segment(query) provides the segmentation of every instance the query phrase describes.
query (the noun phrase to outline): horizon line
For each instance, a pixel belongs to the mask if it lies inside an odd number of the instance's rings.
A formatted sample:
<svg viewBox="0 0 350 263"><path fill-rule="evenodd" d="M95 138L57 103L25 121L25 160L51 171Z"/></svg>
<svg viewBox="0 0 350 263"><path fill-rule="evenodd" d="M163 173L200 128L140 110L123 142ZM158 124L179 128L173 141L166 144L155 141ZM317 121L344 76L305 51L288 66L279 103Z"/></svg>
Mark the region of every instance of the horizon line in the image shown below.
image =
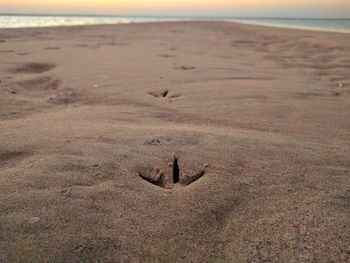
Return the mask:
<svg viewBox="0 0 350 263"><path fill-rule="evenodd" d="M116 14L79 14L71 13L67 14L61 13L0 13L0 16L42 16L75 17L141 17L145 17L150 18L154 17L161 18L221 18L226 19L224 18L233 19L289 19L293 20L293 19L316 20L320 19L325 20L350 20L350 18L323 17L289 17L267 16L229 16L225 15L221 16L219 15L215 16L209 15L195 15L191 16L187 15L144 15L136 14L138 15L128 14L129 15L123 14L120 15Z"/></svg>

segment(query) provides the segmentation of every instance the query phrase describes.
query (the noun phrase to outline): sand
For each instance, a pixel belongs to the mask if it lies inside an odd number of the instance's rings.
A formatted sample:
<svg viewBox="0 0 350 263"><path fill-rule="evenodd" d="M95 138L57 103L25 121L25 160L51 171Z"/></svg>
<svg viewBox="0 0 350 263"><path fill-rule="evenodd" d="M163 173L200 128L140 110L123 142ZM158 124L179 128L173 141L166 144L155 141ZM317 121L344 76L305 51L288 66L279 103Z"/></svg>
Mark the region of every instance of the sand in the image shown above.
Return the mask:
<svg viewBox="0 0 350 263"><path fill-rule="evenodd" d="M0 262L350 262L350 34L317 32L217 22L177 22L163 23L0 30ZM172 184L173 153L177 159L182 184ZM139 175L159 182L154 185ZM192 177L201 174L200 178L189 184Z"/></svg>

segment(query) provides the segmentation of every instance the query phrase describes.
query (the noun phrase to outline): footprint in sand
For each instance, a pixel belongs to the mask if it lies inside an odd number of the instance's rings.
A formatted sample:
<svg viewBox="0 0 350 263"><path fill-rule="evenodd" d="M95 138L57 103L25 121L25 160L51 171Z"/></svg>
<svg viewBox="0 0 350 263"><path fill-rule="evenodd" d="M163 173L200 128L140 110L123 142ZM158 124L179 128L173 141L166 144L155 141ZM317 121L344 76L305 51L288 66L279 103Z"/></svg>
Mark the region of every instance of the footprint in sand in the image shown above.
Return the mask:
<svg viewBox="0 0 350 263"><path fill-rule="evenodd" d="M11 73L24 74L28 74L43 73L53 69L57 66L56 65L48 63L38 63L35 62L31 63L26 63L18 66L11 69L10 70Z"/></svg>
<svg viewBox="0 0 350 263"><path fill-rule="evenodd" d="M175 56L167 54L166 54L163 54L159 55L159 57L166 58L171 58Z"/></svg>
<svg viewBox="0 0 350 263"><path fill-rule="evenodd" d="M176 93L172 94L171 95L169 90L162 90L160 91L154 91L148 92L148 94L154 97L159 98L177 98L181 96L181 94Z"/></svg>
<svg viewBox="0 0 350 263"><path fill-rule="evenodd" d="M28 52L20 52L18 53L17 54L17 55L22 56L30 55L32 53Z"/></svg>
<svg viewBox="0 0 350 263"><path fill-rule="evenodd" d="M197 67L191 66L181 66L181 68L179 69L186 70L193 70Z"/></svg>
<svg viewBox="0 0 350 263"><path fill-rule="evenodd" d="M179 160L175 154L172 161L168 159L164 160L166 165L163 165L164 169L161 169L157 166L153 168L147 167L149 168L141 168L137 174L144 180L157 186L168 189L172 189L176 184L181 184L179 185L187 186L196 181L205 175L206 171L209 167L209 164L204 164L203 167L196 172L190 171L190 169L186 171L181 169Z"/></svg>
<svg viewBox="0 0 350 263"><path fill-rule="evenodd" d="M170 92L167 90L163 90L161 91L156 91L148 92L148 94L154 97L160 98L161 97L165 98L168 94Z"/></svg>
<svg viewBox="0 0 350 263"><path fill-rule="evenodd" d="M25 80L19 81L18 80L17 85L25 90L30 91L40 91L57 90L61 85L61 81L52 77L48 76L40 76L42 77L33 78Z"/></svg>
<svg viewBox="0 0 350 263"><path fill-rule="evenodd" d="M176 94L172 94L167 97L169 98L177 98L181 97L181 94L175 93Z"/></svg>
<svg viewBox="0 0 350 263"><path fill-rule="evenodd" d="M18 73L27 74L43 73L51 70L55 68L56 66L56 65L48 63L27 63L20 65L11 69L10 70L11 73L15 73L20 74Z"/></svg>
<svg viewBox="0 0 350 263"><path fill-rule="evenodd" d="M58 47L46 47L45 50L59 50L62 48Z"/></svg>
<svg viewBox="0 0 350 263"><path fill-rule="evenodd" d="M71 89L64 89L66 90L62 90L59 94L57 94L54 96L49 97L47 101L50 103L57 105L66 105L73 104L79 101L80 100L80 96L75 92Z"/></svg>
<svg viewBox="0 0 350 263"><path fill-rule="evenodd" d="M17 150L10 151L6 150L2 151L0 149L0 167L4 165L12 164L22 160L25 159L26 156L31 155L27 152L23 151L15 151Z"/></svg>

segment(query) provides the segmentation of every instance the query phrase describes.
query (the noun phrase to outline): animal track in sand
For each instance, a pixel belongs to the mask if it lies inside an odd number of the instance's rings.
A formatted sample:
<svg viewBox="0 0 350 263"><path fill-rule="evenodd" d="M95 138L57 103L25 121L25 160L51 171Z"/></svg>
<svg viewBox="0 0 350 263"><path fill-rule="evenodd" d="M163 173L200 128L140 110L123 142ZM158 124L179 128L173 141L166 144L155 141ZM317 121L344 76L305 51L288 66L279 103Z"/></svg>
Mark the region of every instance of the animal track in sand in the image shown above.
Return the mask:
<svg viewBox="0 0 350 263"><path fill-rule="evenodd" d="M18 53L17 54L17 55L22 56L30 55L32 53L28 52L20 52Z"/></svg>
<svg viewBox="0 0 350 263"><path fill-rule="evenodd" d="M181 96L181 94L176 93L171 95L169 90L163 90L161 91L156 91L148 92L148 94L154 97L159 98L177 98Z"/></svg>
<svg viewBox="0 0 350 263"><path fill-rule="evenodd" d="M171 58L175 56L167 54L166 54L163 54L159 55L159 57L166 58Z"/></svg>
<svg viewBox="0 0 350 263"><path fill-rule="evenodd" d="M173 162L168 159L165 160L166 164L166 168L163 170L158 167L144 167L140 169L137 174L144 180L157 186L167 189L171 189L177 184L184 185L182 186L187 186L204 176L209 166L208 164L204 164L202 168L198 172L194 172L186 171L181 170L179 160L174 154L173 158Z"/></svg>
<svg viewBox="0 0 350 263"><path fill-rule="evenodd" d="M179 69L186 70L193 70L197 67L191 66L181 66L181 68Z"/></svg>
<svg viewBox="0 0 350 263"><path fill-rule="evenodd" d="M8 151L4 150L6 151L0 151L0 168L2 165L6 165L15 161L18 161L23 159L30 154L28 152L20 151Z"/></svg>
<svg viewBox="0 0 350 263"><path fill-rule="evenodd" d="M10 72L15 73L32 74L39 73L43 73L51 70L55 68L56 66L56 65L48 63L27 63L20 65L11 69L10 68Z"/></svg>
<svg viewBox="0 0 350 263"><path fill-rule="evenodd" d="M169 92L168 90L164 90L160 91L156 91L148 92L149 95L159 98L157 97L163 97L163 98L167 96Z"/></svg>
<svg viewBox="0 0 350 263"><path fill-rule="evenodd" d="M59 50L62 48L58 47L46 47L45 50Z"/></svg>
<svg viewBox="0 0 350 263"><path fill-rule="evenodd" d="M52 90L56 90L60 87L61 83L61 81L52 77L48 76L41 76L43 77L39 77L21 81L17 82L17 85L26 90L39 91Z"/></svg>
<svg viewBox="0 0 350 263"><path fill-rule="evenodd" d="M169 98L176 98L181 97L181 94L175 93L177 94L172 94L167 97Z"/></svg>
<svg viewBox="0 0 350 263"><path fill-rule="evenodd" d="M146 144L151 145L160 145L162 143L160 139L155 138L155 139L150 140L146 142Z"/></svg>
<svg viewBox="0 0 350 263"><path fill-rule="evenodd" d="M60 93L52 97L50 97L48 98L48 102L53 104L60 105L64 105L73 104L79 101L80 99L79 95L71 89L67 89L65 90L64 90Z"/></svg>
<svg viewBox="0 0 350 263"><path fill-rule="evenodd" d="M174 135L170 136L157 136L145 141L145 145L155 146L160 145L166 145L179 146L198 145L200 142L200 137L195 135L187 136L179 136Z"/></svg>

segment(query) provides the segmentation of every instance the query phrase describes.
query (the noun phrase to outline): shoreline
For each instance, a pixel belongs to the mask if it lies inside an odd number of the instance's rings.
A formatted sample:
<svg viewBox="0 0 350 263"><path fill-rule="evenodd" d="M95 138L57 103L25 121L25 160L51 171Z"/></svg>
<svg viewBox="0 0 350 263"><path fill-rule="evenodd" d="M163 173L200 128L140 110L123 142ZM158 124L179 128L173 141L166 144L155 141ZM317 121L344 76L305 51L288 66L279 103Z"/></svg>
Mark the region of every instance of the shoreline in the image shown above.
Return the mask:
<svg viewBox="0 0 350 263"><path fill-rule="evenodd" d="M341 35L346 36L350 33L344 32L330 31L326 31L314 29L303 29L299 28L287 27L272 25L267 25L251 23L247 23L236 21L213 21L210 20L206 21L158 21L140 22L122 23L100 24L74 25L47 26L29 27L7 28L0 28L0 32L3 31L28 30L42 30L49 29L47 30L74 29L94 28L115 27L123 26L142 25L155 25L180 24L184 24L188 23L193 24L205 23L224 24L235 24L246 28L259 29L266 31L273 31L281 33L287 30L291 33L307 33L323 35Z"/></svg>
<svg viewBox="0 0 350 263"><path fill-rule="evenodd" d="M75 22L80 24L53 25L47 26L48 25L29 26L22 26L2 27L1 29L13 29L17 28L21 29L28 28L46 28L68 26L66 27L77 26L86 26L107 25L111 25L139 23L161 23L184 22L226 22L239 23L249 25L272 27L290 29L325 32L332 33L339 33L350 34L350 28L343 29L331 28L326 28L307 25L288 25L277 23L277 21L348 21L350 19L330 19L324 19L312 18L306 19L288 18L284 19L280 18L233 18L225 17L221 19L213 18L195 18L169 17L153 16L155 17L149 16L89 16L85 15L77 16L72 15L68 16L60 15L18 15L20 17L44 17L49 18L53 17L60 18L64 17L75 18L82 18L91 19L95 18L100 19L126 19L132 21L118 22L110 21L112 22ZM17 17L17 15L1 15L0 16L12 17ZM136 21L140 19L148 20L150 21ZM268 22L264 22L264 20L271 20ZM134 21L131 19L137 19ZM257 20L263 20L261 21L255 21ZM275 23L270 21L276 21Z"/></svg>
<svg viewBox="0 0 350 263"><path fill-rule="evenodd" d="M306 27L298 26L300 27L296 26L289 25L291 26L285 25L274 24L266 23L258 23L241 21L237 20L238 21L232 21L232 22L244 24L249 25L261 26L272 27L287 29L291 29L309 31L313 31L329 33L335 33L350 34L350 29L343 30L339 29L332 29L330 28L328 29L311 27L304 26Z"/></svg>

